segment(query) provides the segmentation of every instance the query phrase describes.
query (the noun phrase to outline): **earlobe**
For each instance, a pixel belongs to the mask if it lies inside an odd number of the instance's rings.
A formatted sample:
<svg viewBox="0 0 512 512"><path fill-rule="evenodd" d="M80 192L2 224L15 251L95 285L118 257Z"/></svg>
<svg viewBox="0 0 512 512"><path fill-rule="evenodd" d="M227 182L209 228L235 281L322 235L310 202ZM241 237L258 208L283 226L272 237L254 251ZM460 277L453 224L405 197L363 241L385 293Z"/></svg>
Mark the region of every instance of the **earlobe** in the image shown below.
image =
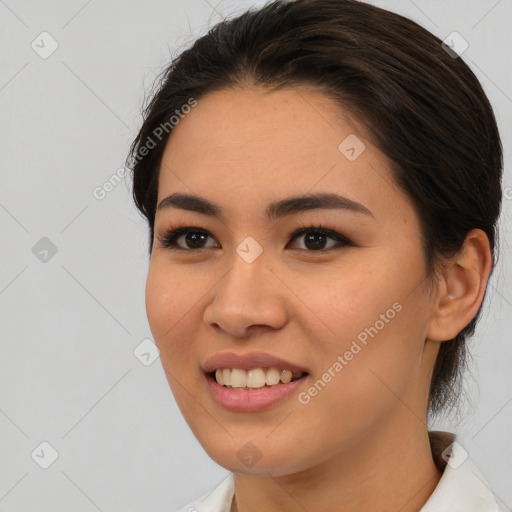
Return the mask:
<svg viewBox="0 0 512 512"><path fill-rule="evenodd" d="M481 229L474 229L469 232L459 253L447 261L442 272L436 296L432 306L432 314L430 323L427 333L427 338L436 341L444 341L452 339L469 324L478 311L483 300L487 284L492 268L492 259L488 237Z"/></svg>

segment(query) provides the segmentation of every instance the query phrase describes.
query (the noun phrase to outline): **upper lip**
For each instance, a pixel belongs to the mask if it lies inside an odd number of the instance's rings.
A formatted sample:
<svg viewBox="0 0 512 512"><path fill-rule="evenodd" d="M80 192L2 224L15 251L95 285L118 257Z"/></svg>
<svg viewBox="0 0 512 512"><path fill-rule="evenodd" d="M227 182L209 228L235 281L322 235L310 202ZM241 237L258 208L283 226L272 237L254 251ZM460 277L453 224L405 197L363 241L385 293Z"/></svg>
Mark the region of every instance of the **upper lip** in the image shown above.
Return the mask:
<svg viewBox="0 0 512 512"><path fill-rule="evenodd" d="M238 354L231 352L223 352L215 355L208 359L204 364L202 368L205 373L210 373L219 368L242 369L248 370L256 368L272 368L285 369L294 372L302 372L307 373L307 370L302 366L263 352L253 352L242 354Z"/></svg>

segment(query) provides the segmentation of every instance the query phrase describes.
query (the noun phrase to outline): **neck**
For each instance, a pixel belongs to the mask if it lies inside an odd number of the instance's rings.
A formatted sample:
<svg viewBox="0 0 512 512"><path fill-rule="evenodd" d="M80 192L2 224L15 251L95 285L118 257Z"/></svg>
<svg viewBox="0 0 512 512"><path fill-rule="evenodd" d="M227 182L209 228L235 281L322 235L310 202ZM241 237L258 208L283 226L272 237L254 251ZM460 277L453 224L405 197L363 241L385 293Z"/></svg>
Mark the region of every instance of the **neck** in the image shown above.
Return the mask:
<svg viewBox="0 0 512 512"><path fill-rule="evenodd" d="M235 495L231 512L254 512L264 510L270 512L294 512L301 509L311 512L333 509L333 503L338 512L357 512L378 510L382 512L418 512L433 492L441 477L441 473L434 463L430 446L427 427L409 412L404 412L404 416L387 428L379 428L378 433L372 432L360 437L357 442L314 467L297 473L283 476L254 476L234 473Z"/></svg>

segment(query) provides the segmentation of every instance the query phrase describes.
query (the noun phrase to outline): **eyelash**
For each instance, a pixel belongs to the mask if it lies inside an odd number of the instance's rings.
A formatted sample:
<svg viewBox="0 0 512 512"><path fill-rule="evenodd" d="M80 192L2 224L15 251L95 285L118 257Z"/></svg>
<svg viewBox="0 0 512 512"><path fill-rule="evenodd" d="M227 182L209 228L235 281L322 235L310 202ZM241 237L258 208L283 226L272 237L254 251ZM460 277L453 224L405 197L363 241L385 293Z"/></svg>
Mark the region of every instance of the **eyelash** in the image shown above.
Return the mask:
<svg viewBox="0 0 512 512"><path fill-rule="evenodd" d="M347 246L355 245L349 239L332 230L325 228L320 224L317 226L300 224L300 227L293 232L290 236L290 242L303 235L309 233L313 233L323 235L336 241L339 245L326 249L311 250L305 249L299 249L297 250L313 253L324 253ZM210 249L209 247L192 249L177 246L176 241L179 237L190 232L203 234L207 236L212 236L209 232L201 228L189 226L173 229L169 229L163 232L162 236L156 237L163 248L167 248L174 251L197 252L206 249Z"/></svg>

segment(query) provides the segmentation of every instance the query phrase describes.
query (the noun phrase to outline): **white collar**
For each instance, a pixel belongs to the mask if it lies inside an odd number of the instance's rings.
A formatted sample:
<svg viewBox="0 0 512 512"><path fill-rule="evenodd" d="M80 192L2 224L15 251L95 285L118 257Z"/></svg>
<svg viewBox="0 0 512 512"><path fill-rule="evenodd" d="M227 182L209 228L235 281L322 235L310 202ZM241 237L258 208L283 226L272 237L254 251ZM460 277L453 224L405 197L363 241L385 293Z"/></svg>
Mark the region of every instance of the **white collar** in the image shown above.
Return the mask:
<svg viewBox="0 0 512 512"><path fill-rule="evenodd" d="M480 473L463 448L459 443L455 442L456 436L452 433L437 431L429 431L429 435L433 457L436 464L443 472L442 476L433 493L419 512L500 512L499 508L495 497L485 477ZM219 485L193 502L183 508L178 512L230 512L231 505L234 493L234 482L233 473L230 473Z"/></svg>

